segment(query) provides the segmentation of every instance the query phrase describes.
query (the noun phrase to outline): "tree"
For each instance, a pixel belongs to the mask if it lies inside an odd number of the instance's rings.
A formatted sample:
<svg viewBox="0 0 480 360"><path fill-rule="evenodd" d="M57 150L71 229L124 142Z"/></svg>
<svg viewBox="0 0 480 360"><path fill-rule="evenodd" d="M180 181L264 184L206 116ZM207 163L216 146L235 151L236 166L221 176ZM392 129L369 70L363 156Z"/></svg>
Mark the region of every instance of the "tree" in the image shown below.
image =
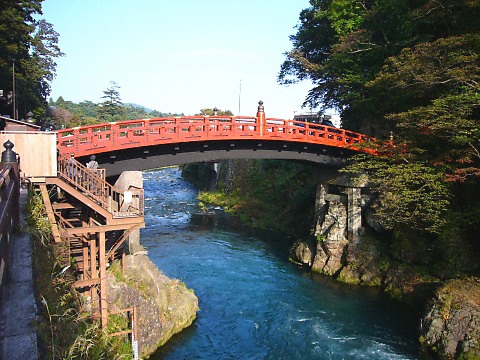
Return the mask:
<svg viewBox="0 0 480 360"><path fill-rule="evenodd" d="M144 107L139 106L135 106L128 104L123 107L125 119L138 119L147 118L149 115L147 111Z"/></svg>
<svg viewBox="0 0 480 360"><path fill-rule="evenodd" d="M64 128L69 128L75 126L73 114L68 110L63 108L53 108L50 112L50 116L53 120L56 127L61 129Z"/></svg>
<svg viewBox="0 0 480 360"><path fill-rule="evenodd" d="M407 144L410 149L418 154L417 158L424 160L441 167L441 171L446 173L446 179L450 181L466 181L473 176L480 177L480 33L449 37L426 43L419 44L414 47L405 49L397 56L388 59L386 65L374 81L366 85L380 90L390 88L390 94L394 91L402 94L403 99L410 99L411 106L404 111L388 114L387 119L395 130L398 138Z"/></svg>
<svg viewBox="0 0 480 360"><path fill-rule="evenodd" d="M45 114L46 106L46 100L50 92L49 84L55 75L56 64L52 59L64 55L57 46L59 35L53 30L53 26L44 20L35 20L35 16L42 15L41 0L29 0L21 1L5 0L0 3L0 46L2 50L0 54L0 83L6 93L13 90L13 65L15 65L16 105L19 117L25 117L25 112L34 111L37 118Z"/></svg>
<svg viewBox="0 0 480 360"><path fill-rule="evenodd" d="M50 87L49 83L54 79L57 64L53 59L64 56L58 45L59 38L59 34L54 30L53 25L49 23L46 20L42 19L35 23L35 30L33 34L32 45L31 63L33 65L31 69L32 73L30 77L38 79L39 88L42 98L46 99L50 93Z"/></svg>
<svg viewBox="0 0 480 360"><path fill-rule="evenodd" d="M306 100L311 104L337 107L341 113L343 126L384 136L393 131L396 145L374 159L362 159L352 167L350 171L367 171L379 185L380 200L377 204L377 213L391 229L401 224L420 230L439 233L448 228L462 228L465 235L480 228L478 198L480 183L480 46L480 1L476 0L368 0L361 1L327 0L310 0L311 7L302 11L296 35L292 35L293 49L287 53L279 74L279 81L285 83L309 78L315 83ZM462 217L454 215L458 210L471 215Z"/></svg>
<svg viewBox="0 0 480 360"><path fill-rule="evenodd" d="M436 0L358 0L354 1L336 0L310 0L311 7L300 12L300 24L297 28L297 33L291 37L293 49L286 53L286 59L282 65L278 78L280 82L285 84L309 78L315 85L309 92L306 103L313 107L320 105L338 108L345 127L355 130L388 134L391 129L385 126L385 114L407 110L419 98L408 99L395 91L392 95L376 92L377 88L367 87L368 82L374 80L381 71L388 58L396 56L405 48L442 38L479 30L480 5L478 1ZM377 100L381 94L390 99L400 95L399 101L382 102Z"/></svg>
<svg viewBox="0 0 480 360"><path fill-rule="evenodd" d="M200 110L200 113L199 113L195 115L208 116L212 116L215 114L219 116L233 116L233 113L229 110L223 110L217 109L205 108Z"/></svg>
<svg viewBox="0 0 480 360"><path fill-rule="evenodd" d="M110 87L105 90L102 99L106 99L100 105L100 115L107 119L112 119L120 117L123 113L122 104L120 96L118 89L121 87L114 81L110 81Z"/></svg>

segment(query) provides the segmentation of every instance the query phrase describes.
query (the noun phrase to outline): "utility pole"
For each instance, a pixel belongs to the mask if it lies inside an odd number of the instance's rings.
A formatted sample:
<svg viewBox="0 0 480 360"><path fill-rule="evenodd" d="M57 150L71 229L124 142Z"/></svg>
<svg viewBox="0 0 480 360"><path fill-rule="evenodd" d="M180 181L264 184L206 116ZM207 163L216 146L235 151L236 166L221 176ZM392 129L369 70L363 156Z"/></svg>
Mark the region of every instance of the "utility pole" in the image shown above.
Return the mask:
<svg viewBox="0 0 480 360"><path fill-rule="evenodd" d="M238 109L238 115L240 115L241 111L241 96L242 82L240 78L239 92Z"/></svg>
<svg viewBox="0 0 480 360"><path fill-rule="evenodd" d="M12 77L13 87L13 110L12 117L13 119L17 119L16 112L16 93L15 76L15 62L13 61Z"/></svg>

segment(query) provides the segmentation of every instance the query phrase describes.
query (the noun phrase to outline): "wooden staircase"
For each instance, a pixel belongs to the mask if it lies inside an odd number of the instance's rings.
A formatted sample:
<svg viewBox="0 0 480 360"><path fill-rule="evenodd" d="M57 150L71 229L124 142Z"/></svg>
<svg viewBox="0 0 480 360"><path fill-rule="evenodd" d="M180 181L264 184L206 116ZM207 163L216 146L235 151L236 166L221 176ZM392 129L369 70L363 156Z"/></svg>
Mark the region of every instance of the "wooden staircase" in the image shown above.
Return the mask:
<svg viewBox="0 0 480 360"><path fill-rule="evenodd" d="M47 178L39 186L51 226L54 241L60 250L59 257L63 267L71 266L76 273L77 280L74 284L80 292L86 292L91 300L92 317L101 319L102 326L106 326L108 319L108 314L106 296L106 269L109 262L118 259L123 262L126 251L126 241L130 233L145 226L144 221L144 204L143 189L131 188L126 191L119 191L105 181L105 173L100 170L90 170L74 159L59 156L58 165L58 176Z"/></svg>

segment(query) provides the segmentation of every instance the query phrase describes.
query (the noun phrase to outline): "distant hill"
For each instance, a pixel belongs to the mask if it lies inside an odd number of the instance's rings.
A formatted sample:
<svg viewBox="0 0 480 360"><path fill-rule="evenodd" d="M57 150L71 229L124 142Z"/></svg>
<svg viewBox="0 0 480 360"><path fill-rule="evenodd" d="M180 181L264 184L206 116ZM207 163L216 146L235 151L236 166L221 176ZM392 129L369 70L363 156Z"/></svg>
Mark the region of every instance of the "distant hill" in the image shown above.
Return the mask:
<svg viewBox="0 0 480 360"><path fill-rule="evenodd" d="M153 109L147 108L144 106L138 104L132 103L126 103L123 105L127 106L131 106L135 108L141 109L143 110L148 114L154 111Z"/></svg>

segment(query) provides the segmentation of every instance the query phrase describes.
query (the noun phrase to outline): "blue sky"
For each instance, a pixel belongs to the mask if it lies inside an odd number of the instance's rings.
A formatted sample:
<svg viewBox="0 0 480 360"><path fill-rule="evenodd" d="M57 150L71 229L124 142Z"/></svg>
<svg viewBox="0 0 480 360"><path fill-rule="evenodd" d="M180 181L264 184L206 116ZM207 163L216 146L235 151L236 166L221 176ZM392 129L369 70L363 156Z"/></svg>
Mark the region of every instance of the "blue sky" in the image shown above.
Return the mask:
<svg viewBox="0 0 480 360"><path fill-rule="evenodd" d="M216 107L238 113L240 96L240 115L255 115L258 100L263 100L267 117L293 118L294 112L310 111L300 108L312 84L308 82L287 86L279 85L276 80L285 52L293 48L288 36L295 34L300 11L310 6L308 0L70 0L44 0L43 5L43 17L52 24L60 36L59 45L66 56L57 60L57 77L52 83L52 97L55 101L60 95L66 100L77 102L85 100L100 102L104 92L110 85L110 81L115 81L120 87L119 92L124 103L135 103L164 112L182 112L189 116L198 113L200 109Z"/></svg>

